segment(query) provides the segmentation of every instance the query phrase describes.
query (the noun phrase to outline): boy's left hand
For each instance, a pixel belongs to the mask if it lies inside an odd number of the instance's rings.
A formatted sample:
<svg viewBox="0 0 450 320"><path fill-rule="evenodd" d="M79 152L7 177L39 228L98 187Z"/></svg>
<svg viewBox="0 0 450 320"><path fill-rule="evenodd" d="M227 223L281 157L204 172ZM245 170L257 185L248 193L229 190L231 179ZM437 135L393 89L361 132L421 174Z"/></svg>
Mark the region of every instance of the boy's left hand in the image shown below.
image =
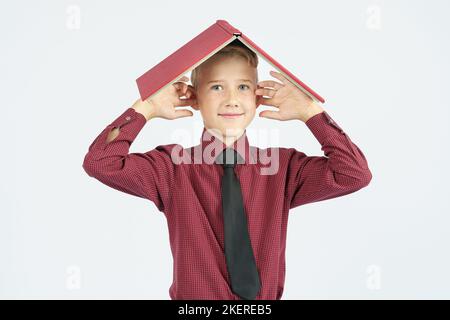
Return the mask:
<svg viewBox="0 0 450 320"><path fill-rule="evenodd" d="M305 122L313 116L324 111L324 109L287 79L284 75L278 72L271 71L270 74L282 82L280 83L269 80L259 82L258 87L255 91L257 98L257 107L261 104L275 107L279 109L275 111L266 110L259 113L259 117L263 117L282 121L289 120L300 120ZM265 98L262 96L267 96L271 98Z"/></svg>

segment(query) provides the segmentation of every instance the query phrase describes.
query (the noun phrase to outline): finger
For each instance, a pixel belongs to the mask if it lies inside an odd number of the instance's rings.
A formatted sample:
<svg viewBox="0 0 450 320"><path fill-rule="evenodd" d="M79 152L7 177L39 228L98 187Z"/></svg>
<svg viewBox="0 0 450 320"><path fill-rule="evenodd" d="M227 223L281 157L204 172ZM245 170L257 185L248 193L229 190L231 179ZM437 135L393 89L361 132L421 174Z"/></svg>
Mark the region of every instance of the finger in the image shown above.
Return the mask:
<svg viewBox="0 0 450 320"><path fill-rule="evenodd" d="M193 86L190 85L189 84L185 95L187 99L188 98L195 97L195 90Z"/></svg>
<svg viewBox="0 0 450 320"><path fill-rule="evenodd" d="M186 76L182 76L178 81L188 81L189 79L190 78Z"/></svg>
<svg viewBox="0 0 450 320"><path fill-rule="evenodd" d="M174 104L174 107L188 106L192 106L196 101L196 99L178 99L177 103Z"/></svg>
<svg viewBox="0 0 450 320"><path fill-rule="evenodd" d="M260 102L262 105L271 106L278 108L279 108L276 104L275 106L275 102L273 98L265 98L261 96L260 95L258 102Z"/></svg>
<svg viewBox="0 0 450 320"><path fill-rule="evenodd" d="M259 113L259 116L262 117L270 119L281 120L280 113L277 111L272 111L266 110Z"/></svg>
<svg viewBox="0 0 450 320"><path fill-rule="evenodd" d="M255 94L258 95L262 96L273 97L277 91L274 89L267 88L261 89L262 88L255 90Z"/></svg>
<svg viewBox="0 0 450 320"><path fill-rule="evenodd" d="M286 85L286 84L290 82L289 81L284 75L278 72L272 70L271 72L270 70L270 74L274 77L281 81L282 83Z"/></svg>
<svg viewBox="0 0 450 320"><path fill-rule="evenodd" d="M179 118L193 116L193 112L189 110L185 109L181 110L175 110L175 118Z"/></svg>
<svg viewBox="0 0 450 320"><path fill-rule="evenodd" d="M284 85L279 83L275 81L269 80L265 80L267 81L262 81L258 83L258 86L261 87L266 87L275 88L277 90L283 87Z"/></svg>
<svg viewBox="0 0 450 320"><path fill-rule="evenodd" d="M175 82L177 83L173 83L174 87L178 90L176 91L180 91L184 92L187 88L188 85L186 83L180 82Z"/></svg>
<svg viewBox="0 0 450 320"><path fill-rule="evenodd" d="M188 85L188 84L184 82L189 80L189 78L187 77L182 77L184 78L179 78L181 79L173 83L174 86L178 88L180 86L188 86L192 88L193 88L192 85Z"/></svg>
<svg viewBox="0 0 450 320"><path fill-rule="evenodd" d="M183 83L179 83L176 85L177 91L177 93L179 97L183 97L184 95L187 99L188 98L192 96L192 93L189 93L189 96L187 95L189 91L189 86L187 84Z"/></svg>

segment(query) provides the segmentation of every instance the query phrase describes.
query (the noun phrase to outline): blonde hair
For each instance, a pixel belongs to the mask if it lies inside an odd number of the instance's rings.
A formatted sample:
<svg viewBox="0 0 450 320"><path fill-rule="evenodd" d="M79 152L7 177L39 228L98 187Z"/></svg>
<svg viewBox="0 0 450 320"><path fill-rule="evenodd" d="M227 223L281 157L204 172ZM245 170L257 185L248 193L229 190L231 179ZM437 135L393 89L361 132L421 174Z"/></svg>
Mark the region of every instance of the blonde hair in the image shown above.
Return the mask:
<svg viewBox="0 0 450 320"><path fill-rule="evenodd" d="M246 59L248 64L256 69L258 66L258 56L250 49L240 41L236 39L217 52L211 57L207 61L212 58L223 57L242 57ZM191 73L191 82L194 88L197 88L200 70L204 63L202 63L194 69ZM258 83L258 74L256 74L256 80Z"/></svg>

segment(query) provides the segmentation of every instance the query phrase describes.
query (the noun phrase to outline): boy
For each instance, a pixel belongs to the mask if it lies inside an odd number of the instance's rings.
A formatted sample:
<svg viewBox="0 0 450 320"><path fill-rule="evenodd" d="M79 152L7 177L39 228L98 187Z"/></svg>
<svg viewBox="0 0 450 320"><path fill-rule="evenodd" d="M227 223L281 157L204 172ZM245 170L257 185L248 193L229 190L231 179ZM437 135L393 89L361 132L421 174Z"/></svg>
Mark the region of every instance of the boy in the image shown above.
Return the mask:
<svg viewBox="0 0 450 320"><path fill-rule="evenodd" d="M186 76L145 101L138 100L102 131L90 146L82 165L88 175L115 189L152 201L167 218L173 262L173 282L169 290L171 299L232 299L280 299L283 293L285 274L285 244L289 209L308 203L334 198L354 192L368 185L372 176L362 152L324 109L277 72L270 72L278 81L258 81L257 69L258 59L252 50L232 42L192 71L192 86L184 82L190 80ZM262 104L277 107L276 111L262 111L259 116L280 121L293 120L304 122L321 145L326 156L309 156L292 148L270 148L272 170L267 170L267 151L249 145L246 134L246 128L254 118L257 107ZM201 113L204 127L200 144L186 149L177 144L161 145L146 153L129 153L129 147L147 121L158 117L171 120L194 115L192 111L175 109L184 106L190 106Z"/></svg>

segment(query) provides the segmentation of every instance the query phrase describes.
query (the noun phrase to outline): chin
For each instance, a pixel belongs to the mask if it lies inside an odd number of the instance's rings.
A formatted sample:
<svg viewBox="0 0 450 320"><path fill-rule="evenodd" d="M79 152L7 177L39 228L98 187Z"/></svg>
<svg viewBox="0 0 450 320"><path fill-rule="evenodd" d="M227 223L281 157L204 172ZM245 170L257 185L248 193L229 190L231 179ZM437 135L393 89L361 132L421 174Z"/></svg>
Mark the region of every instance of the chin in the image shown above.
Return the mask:
<svg viewBox="0 0 450 320"><path fill-rule="evenodd" d="M227 127L222 130L222 134L225 136L232 137L237 137L241 135L244 132L245 128L239 127Z"/></svg>

